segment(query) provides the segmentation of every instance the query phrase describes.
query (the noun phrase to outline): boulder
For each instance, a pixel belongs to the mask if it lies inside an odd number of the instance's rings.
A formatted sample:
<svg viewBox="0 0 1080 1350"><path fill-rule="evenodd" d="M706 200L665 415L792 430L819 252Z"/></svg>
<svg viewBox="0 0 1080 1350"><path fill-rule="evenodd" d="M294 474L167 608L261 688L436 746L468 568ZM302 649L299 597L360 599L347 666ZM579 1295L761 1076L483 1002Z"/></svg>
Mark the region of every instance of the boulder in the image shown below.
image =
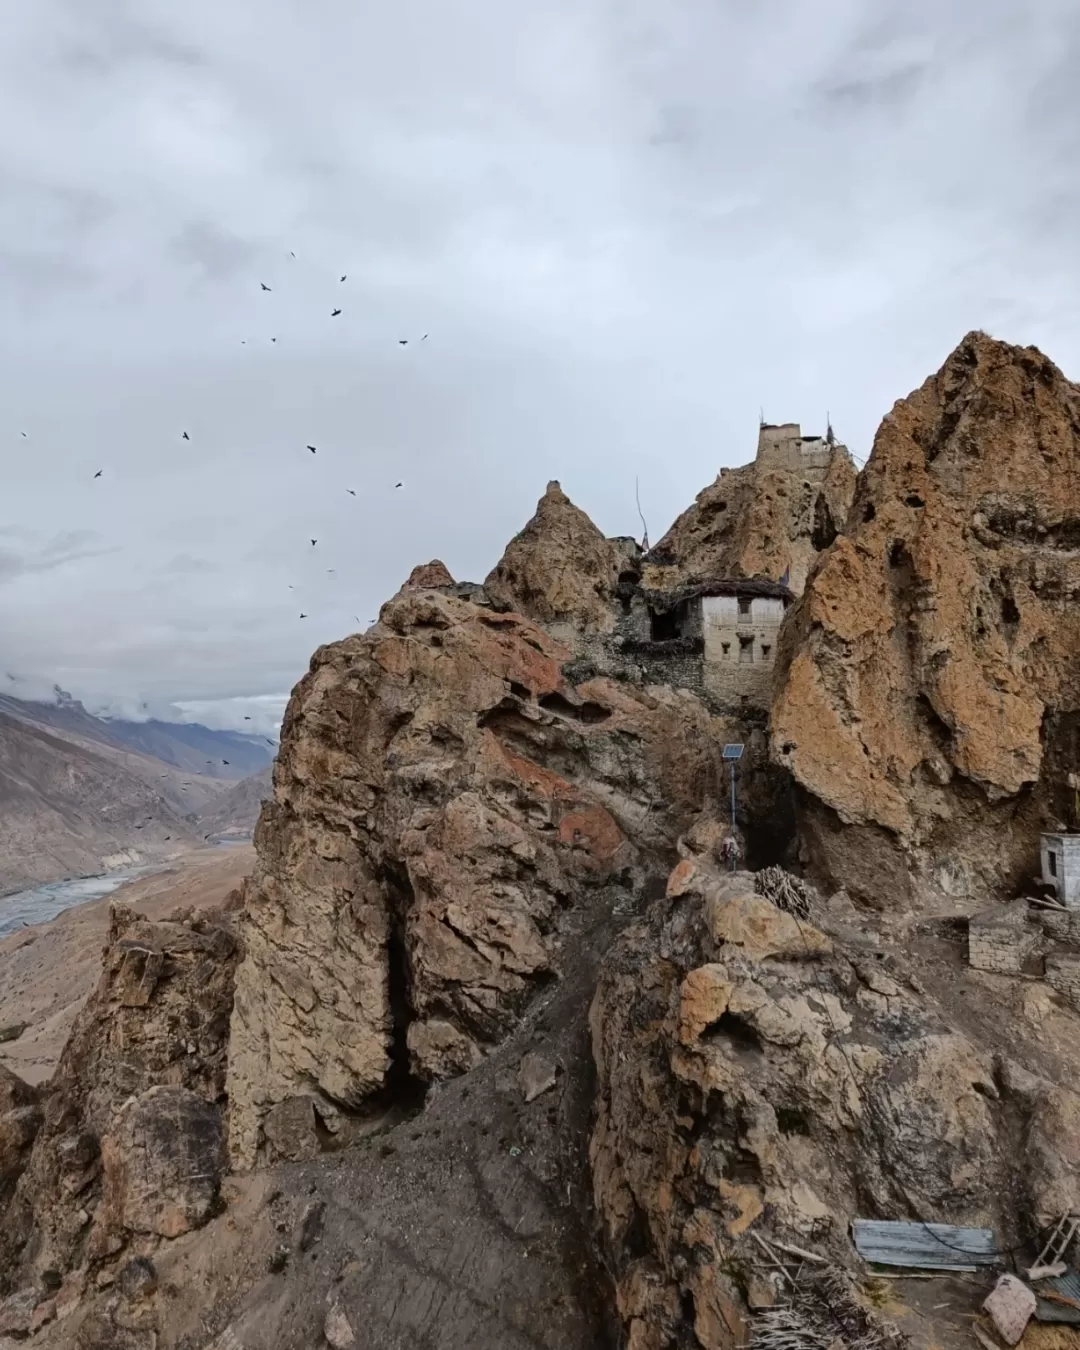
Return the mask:
<svg viewBox="0 0 1080 1350"><path fill-rule="evenodd" d="M122 1230L173 1238L203 1224L215 1205L226 1166L223 1124L218 1107L184 1088L157 1086L128 1101L115 1115L102 1144L103 1183L102 1201L96 1224L97 1233L109 1234Z"/></svg>

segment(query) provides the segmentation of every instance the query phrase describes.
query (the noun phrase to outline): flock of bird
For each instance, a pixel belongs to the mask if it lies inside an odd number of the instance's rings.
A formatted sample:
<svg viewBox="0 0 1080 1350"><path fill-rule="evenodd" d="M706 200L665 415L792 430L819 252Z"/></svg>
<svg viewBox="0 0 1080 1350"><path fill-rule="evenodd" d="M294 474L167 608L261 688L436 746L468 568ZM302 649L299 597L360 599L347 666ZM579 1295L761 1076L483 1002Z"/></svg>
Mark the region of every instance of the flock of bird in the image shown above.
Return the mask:
<svg viewBox="0 0 1080 1350"><path fill-rule="evenodd" d="M260 282L260 292L272 294L273 288L264 282ZM338 317L343 311L339 306L331 309L330 317ZM305 447L312 455L317 455L317 446L307 443ZM181 439L190 443L191 438L187 430L182 430ZM399 346L408 346L410 338L397 338ZM104 469L99 469L93 475L94 480L103 478ZM395 491L404 489L404 483L399 481L394 484ZM357 495L355 489L347 488L346 492L353 497ZM426 331L418 341L426 341L430 335ZM347 281L347 274L342 274L339 279L340 284ZM310 616L306 613L301 611L298 618L305 619ZM312 537L310 546L317 547L318 540ZM20 433L23 438L27 438L28 433L24 431ZM289 256L295 260L296 256L291 250ZM270 341L276 343L277 337L271 337ZM241 345L246 345L246 339L241 339ZM330 568L327 573L333 573L335 569ZM354 616L359 624L359 618ZM295 589L291 585L288 589Z"/></svg>

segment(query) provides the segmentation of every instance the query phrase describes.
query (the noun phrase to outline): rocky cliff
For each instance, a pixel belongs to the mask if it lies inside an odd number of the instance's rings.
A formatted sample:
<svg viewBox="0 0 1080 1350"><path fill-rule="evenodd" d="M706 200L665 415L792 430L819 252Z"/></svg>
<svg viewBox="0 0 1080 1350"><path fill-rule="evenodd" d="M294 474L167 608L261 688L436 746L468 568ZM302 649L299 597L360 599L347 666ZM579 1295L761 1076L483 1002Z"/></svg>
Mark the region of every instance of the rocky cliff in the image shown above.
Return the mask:
<svg viewBox="0 0 1080 1350"><path fill-rule="evenodd" d="M947 895L967 899L1014 889L1037 870L1037 832L1059 820L1074 825L1068 777L1080 764L1080 393L1043 354L972 333L939 371L884 418L859 487L846 532L823 557L789 623L780 649L772 730L774 752L802 789L805 857L822 877L873 904L928 903Z"/></svg>
<svg viewBox="0 0 1080 1350"><path fill-rule="evenodd" d="M619 574L620 554L614 542L607 539L586 514L570 501L557 481L551 481L532 518L507 546L502 558L485 580L484 589L497 607L518 611L540 624L554 636L571 641L579 632L604 633L613 627L612 601Z"/></svg>
<svg viewBox="0 0 1080 1350"><path fill-rule="evenodd" d="M81 1272L74 1281L81 1290L87 1273L113 1266L121 1255L204 1223L215 1203L225 1165L222 1105L233 974L239 949L226 915L208 915L151 923L114 904L100 982L76 1020L39 1115L31 1148L25 1140L17 1171L9 1162L7 1180L13 1191L0 1235L0 1293Z"/></svg>
<svg viewBox="0 0 1080 1350"><path fill-rule="evenodd" d="M740 468L722 469L714 483L703 490L646 557L647 573L652 584L679 585L712 577L766 578L777 582L786 576L791 589L799 594L819 553L831 544L844 525L855 489L856 470L846 447L818 438L802 438L798 427L762 428L755 462Z"/></svg>
<svg viewBox="0 0 1080 1350"><path fill-rule="evenodd" d="M598 1113L591 1149L595 1198L627 1345L639 1350L730 1350L748 1339L753 1313L787 1299L757 1239L764 1236L822 1257L838 1272L860 1273L850 1242L850 1220L871 1214L990 1226L1003 1246L1022 1242L1080 1204L1080 1177L1072 1141L1080 1127L1080 1097L1071 1086L1080 1016L1063 1008L1053 1029L1031 1009L1010 1019L981 1017L971 1008L988 994L944 945L899 926L871 929L823 906L801 921L755 892L753 876L720 874L703 860L685 860L670 876L666 900L613 944L590 1014L599 1085ZM932 1314L918 1333L934 1342L942 1332Z"/></svg>
<svg viewBox="0 0 1080 1350"><path fill-rule="evenodd" d="M409 1079L428 1082L471 1069L514 1028L527 1004L558 976L565 933L604 888L616 887L630 902L664 874L677 838L709 797L723 791L718 749L737 730L688 693L661 687L643 689L598 678L575 686L561 672L571 653L521 614L501 613L412 583L384 607L374 631L321 649L292 697L284 723L273 797L257 829L258 860L245 911L246 956L238 975L230 1044L229 1091L232 1146L237 1165L317 1151L354 1117L377 1113Z"/></svg>

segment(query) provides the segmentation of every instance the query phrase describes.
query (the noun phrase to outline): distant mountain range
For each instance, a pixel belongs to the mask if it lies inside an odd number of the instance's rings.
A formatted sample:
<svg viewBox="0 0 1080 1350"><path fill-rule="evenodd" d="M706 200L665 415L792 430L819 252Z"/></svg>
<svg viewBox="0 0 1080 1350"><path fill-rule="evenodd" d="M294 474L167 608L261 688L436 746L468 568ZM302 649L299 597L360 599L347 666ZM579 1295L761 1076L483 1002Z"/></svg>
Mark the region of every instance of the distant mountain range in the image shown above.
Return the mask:
<svg viewBox="0 0 1080 1350"><path fill-rule="evenodd" d="M229 788L216 797L205 809L194 816L193 822L202 834L208 833L215 838L247 838L252 834L264 800L272 795L272 765L267 765L256 773Z"/></svg>
<svg viewBox="0 0 1080 1350"><path fill-rule="evenodd" d="M39 883L162 860L202 842L203 836L219 832L201 818L220 796L249 776L268 769L276 748L260 736L155 720L143 723L97 717L59 689L55 703L35 702L0 694L0 895ZM246 833L241 822L252 816L251 799L259 790L245 788L222 816L230 835Z"/></svg>

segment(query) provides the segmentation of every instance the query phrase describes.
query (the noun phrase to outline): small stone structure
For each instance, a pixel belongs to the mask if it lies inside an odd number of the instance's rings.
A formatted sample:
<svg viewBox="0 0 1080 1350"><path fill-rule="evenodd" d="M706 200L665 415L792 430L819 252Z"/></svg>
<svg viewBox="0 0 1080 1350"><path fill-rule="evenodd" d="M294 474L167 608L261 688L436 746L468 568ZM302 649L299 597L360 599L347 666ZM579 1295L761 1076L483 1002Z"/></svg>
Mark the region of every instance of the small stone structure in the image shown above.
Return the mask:
<svg viewBox="0 0 1080 1350"><path fill-rule="evenodd" d="M1059 901L1070 909L1080 910L1080 833L1042 833L1040 841L1042 880L1055 888Z"/></svg>
<svg viewBox="0 0 1080 1350"><path fill-rule="evenodd" d="M1080 909L1067 912L1032 907L1027 900L1022 899L971 916L968 927L969 964L974 969L1005 975L1023 975L1041 977L1059 995L1080 1012Z"/></svg>
<svg viewBox="0 0 1080 1350"><path fill-rule="evenodd" d="M968 937L969 964L975 969L1004 974L1024 974L1027 962L1036 952L1042 942L1042 934L1035 924L1029 922L1027 901L1019 900L1009 905L982 912L969 920Z"/></svg>

